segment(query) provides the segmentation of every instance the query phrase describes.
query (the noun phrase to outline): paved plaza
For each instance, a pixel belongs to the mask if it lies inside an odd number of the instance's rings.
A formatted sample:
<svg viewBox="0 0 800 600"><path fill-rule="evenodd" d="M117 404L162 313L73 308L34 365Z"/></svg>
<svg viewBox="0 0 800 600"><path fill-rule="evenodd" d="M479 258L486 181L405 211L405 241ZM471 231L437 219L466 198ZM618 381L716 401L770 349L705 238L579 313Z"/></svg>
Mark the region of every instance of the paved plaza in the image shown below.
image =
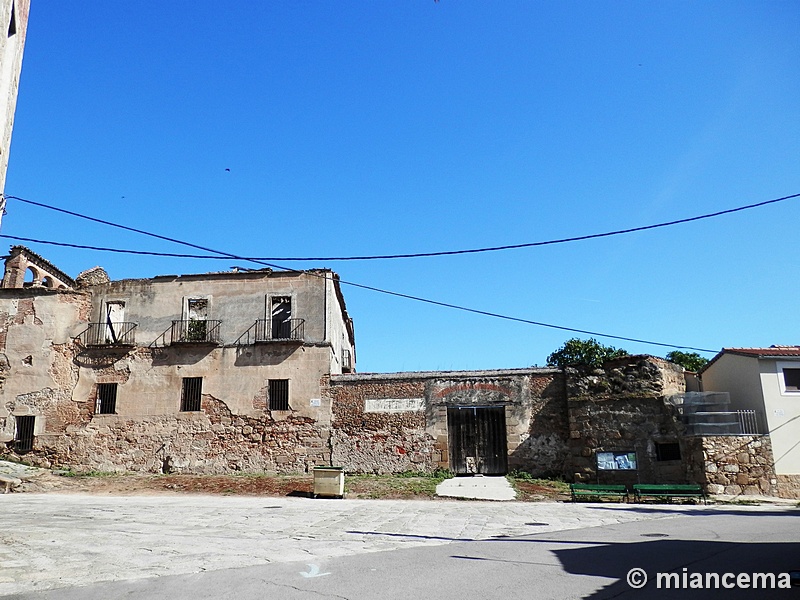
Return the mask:
<svg viewBox="0 0 800 600"><path fill-rule="evenodd" d="M457 501L330 500L302 498L193 496L108 496L53 494L0 494L0 595L124 580L184 574L295 561L300 571L333 558L389 550L521 536L648 520L665 520L685 514L718 510L712 506L638 506L634 505ZM781 511L780 507L740 507L736 510Z"/></svg>

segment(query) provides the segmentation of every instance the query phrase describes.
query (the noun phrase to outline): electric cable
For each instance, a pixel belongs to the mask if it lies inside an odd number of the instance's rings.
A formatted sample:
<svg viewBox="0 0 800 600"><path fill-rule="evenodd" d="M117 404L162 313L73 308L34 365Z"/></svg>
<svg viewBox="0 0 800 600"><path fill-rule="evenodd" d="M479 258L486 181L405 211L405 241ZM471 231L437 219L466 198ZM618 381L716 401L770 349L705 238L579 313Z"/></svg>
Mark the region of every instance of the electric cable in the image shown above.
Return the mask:
<svg viewBox="0 0 800 600"><path fill-rule="evenodd" d="M761 207L800 197L800 193L751 204L691 217L648 225L599 233L527 243L457 250L416 253L354 256L302 257L251 257L247 260L294 261L360 261L417 258L484 253L568 243L621 235L693 222ZM6 238L81 249L121 253L182 258L219 260L231 258L227 256L216 256L162 253L88 246L56 242L51 242L0 235ZM149 235L166 241L175 242L172 238L148 233L138 229L120 225L64 209L14 196L6 196L6 198L86 219L102 224L118 227L132 232ZM189 246L210 251L200 246L189 244Z"/></svg>
<svg viewBox="0 0 800 600"><path fill-rule="evenodd" d="M672 344L624 336L615 335L552 324L482 310L393 291L348 281L338 278L340 284L433 305L485 316L542 327L612 339L669 348L691 350L714 354L715 350L677 344ZM228 259L251 262L280 271L303 273L322 278L328 277L313 271L303 271L269 262L261 259L244 257L177 239L78 213L13 196L7 196L8 199L14 199L67 214L94 222L182 245L213 253ZM762 205L790 198L786 197L758 204ZM737 210L745 210L744 206Z"/></svg>

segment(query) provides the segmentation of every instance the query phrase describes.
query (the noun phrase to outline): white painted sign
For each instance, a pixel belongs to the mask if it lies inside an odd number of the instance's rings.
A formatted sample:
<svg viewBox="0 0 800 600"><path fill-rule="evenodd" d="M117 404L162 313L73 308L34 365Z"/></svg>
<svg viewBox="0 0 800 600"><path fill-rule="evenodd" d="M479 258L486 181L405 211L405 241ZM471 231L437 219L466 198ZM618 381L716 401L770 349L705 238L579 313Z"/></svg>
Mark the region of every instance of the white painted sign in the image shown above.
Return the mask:
<svg viewBox="0 0 800 600"><path fill-rule="evenodd" d="M310 399L310 406L313 407L320 407L321 405L321 399Z"/></svg>
<svg viewBox="0 0 800 600"><path fill-rule="evenodd" d="M395 399L381 398L379 399L365 399L365 405L364 412L389 413L419 411L424 409L424 398L413 398Z"/></svg>

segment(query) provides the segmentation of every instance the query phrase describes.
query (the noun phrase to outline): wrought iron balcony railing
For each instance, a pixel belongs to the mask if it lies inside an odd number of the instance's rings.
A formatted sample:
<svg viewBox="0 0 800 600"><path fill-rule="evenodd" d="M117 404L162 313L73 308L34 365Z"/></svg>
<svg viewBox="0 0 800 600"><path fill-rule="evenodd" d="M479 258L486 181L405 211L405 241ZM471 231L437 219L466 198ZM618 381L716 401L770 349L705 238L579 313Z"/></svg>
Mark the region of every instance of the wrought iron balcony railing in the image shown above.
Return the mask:
<svg viewBox="0 0 800 600"><path fill-rule="evenodd" d="M286 341L304 341L304 329L305 319L293 318L280 321L269 319L264 319L256 321L255 328L255 342Z"/></svg>
<svg viewBox="0 0 800 600"><path fill-rule="evenodd" d="M81 344L87 347L112 346L131 346L135 345L135 338L134 334L137 324L130 322L105 322L103 323L90 323L88 328L78 336Z"/></svg>
<svg viewBox="0 0 800 600"><path fill-rule="evenodd" d="M180 320L172 321L171 334L171 344L182 344L186 343L207 344L220 344L220 329L221 321L217 320L192 320Z"/></svg>

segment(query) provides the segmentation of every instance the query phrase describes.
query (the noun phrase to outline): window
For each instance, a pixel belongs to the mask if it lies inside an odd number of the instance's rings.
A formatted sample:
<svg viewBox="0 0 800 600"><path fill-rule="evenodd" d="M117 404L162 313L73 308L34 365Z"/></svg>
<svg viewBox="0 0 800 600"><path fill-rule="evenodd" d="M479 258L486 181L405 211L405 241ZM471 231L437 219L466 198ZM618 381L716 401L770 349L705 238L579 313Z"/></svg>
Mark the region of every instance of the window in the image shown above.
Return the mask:
<svg viewBox="0 0 800 600"><path fill-rule="evenodd" d="M181 406L180 411L201 411L202 377L189 377L183 379Z"/></svg>
<svg viewBox="0 0 800 600"><path fill-rule="evenodd" d="M676 442L671 442L667 443L655 443L656 457L656 461L668 461L681 460L680 444Z"/></svg>
<svg viewBox="0 0 800 600"><path fill-rule="evenodd" d="M784 368L782 369L784 385L784 390L787 392L800 392L800 368Z"/></svg>
<svg viewBox="0 0 800 600"><path fill-rule="evenodd" d="M11 37L16 34L17 30L16 21L16 15L15 2L12 1L11 10L11 16L8 31L8 37Z"/></svg>
<svg viewBox="0 0 800 600"><path fill-rule="evenodd" d="M274 411L283 411L290 410L289 403L289 379L271 379L269 382L269 410Z"/></svg>
<svg viewBox="0 0 800 600"><path fill-rule="evenodd" d="M105 383L97 385L97 395L96 414L115 414L116 410L117 389L118 385L117 383Z"/></svg>
<svg viewBox="0 0 800 600"><path fill-rule="evenodd" d="M35 421L35 416L15 416L16 425L14 449L16 453L23 453L33 450L34 429Z"/></svg>

